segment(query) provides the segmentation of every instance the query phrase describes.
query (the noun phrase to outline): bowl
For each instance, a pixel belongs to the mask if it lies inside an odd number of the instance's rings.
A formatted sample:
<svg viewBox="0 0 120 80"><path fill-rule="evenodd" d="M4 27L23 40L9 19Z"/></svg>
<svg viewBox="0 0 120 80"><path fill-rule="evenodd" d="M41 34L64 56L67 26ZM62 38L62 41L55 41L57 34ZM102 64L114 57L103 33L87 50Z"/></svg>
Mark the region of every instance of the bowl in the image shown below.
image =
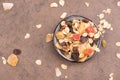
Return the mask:
<svg viewBox="0 0 120 80"><path fill-rule="evenodd" d="M53 43L56 50L58 54L64 58L65 59L72 62L84 62L88 60L93 57L93 56L96 52L97 51L93 51L93 53L87 57L84 61L80 61L76 60L70 56L69 57L65 55L65 51L61 50L60 48L56 47L56 43L57 43L61 40L56 37L57 31L58 33L61 29L62 28L61 23L63 22L67 22L72 21L77 19L77 20L87 23L87 22L91 22L94 27L94 29L95 27L98 32L97 26L94 24L94 22L88 18L78 15L71 15L73 16L69 16L60 21L56 27L53 34ZM98 49L99 47L100 41L100 37L96 39L96 41L93 40L93 45L96 45ZM70 46L72 44L71 42ZM71 32L70 31L70 33L71 33ZM76 33L75 32L75 34L76 34ZM92 38L91 37L91 39L92 39ZM76 40L76 42L77 42L77 41ZM84 44L85 44L85 43L84 42ZM87 43L86 42L86 44L87 44ZM66 48L66 50L67 50L67 49ZM71 54L72 54L72 53L71 52ZM81 55L81 54L80 53L80 55Z"/></svg>

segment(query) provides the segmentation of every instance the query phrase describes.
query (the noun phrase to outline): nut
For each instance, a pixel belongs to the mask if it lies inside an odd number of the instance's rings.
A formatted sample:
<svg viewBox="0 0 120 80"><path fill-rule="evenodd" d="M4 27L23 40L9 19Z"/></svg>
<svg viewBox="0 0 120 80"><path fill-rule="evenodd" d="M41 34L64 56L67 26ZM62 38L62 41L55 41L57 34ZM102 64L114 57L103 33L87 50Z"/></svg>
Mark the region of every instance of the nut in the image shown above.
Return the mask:
<svg viewBox="0 0 120 80"><path fill-rule="evenodd" d="M45 40L46 38L46 42L48 42L52 41L53 37L53 34L48 33L48 35L47 33Z"/></svg>

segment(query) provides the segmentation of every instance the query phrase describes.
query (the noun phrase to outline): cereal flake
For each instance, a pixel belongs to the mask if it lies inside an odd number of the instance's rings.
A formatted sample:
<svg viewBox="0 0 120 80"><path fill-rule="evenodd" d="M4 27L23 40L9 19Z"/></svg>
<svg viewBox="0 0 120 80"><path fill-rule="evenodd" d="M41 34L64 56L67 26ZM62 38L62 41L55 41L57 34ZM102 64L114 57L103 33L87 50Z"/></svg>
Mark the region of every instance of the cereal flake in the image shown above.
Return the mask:
<svg viewBox="0 0 120 80"><path fill-rule="evenodd" d="M116 46L119 47L120 47L120 42L116 42Z"/></svg>
<svg viewBox="0 0 120 80"><path fill-rule="evenodd" d="M56 67L55 69L56 77L60 77L62 74L59 68Z"/></svg>
<svg viewBox="0 0 120 80"><path fill-rule="evenodd" d="M3 3L3 8L6 12L6 10L11 10L14 5L13 3Z"/></svg>
<svg viewBox="0 0 120 80"><path fill-rule="evenodd" d="M120 53L116 53L117 58L120 59Z"/></svg>
<svg viewBox="0 0 120 80"><path fill-rule="evenodd" d="M52 41L53 37L53 34L48 33L46 36L46 42L48 42Z"/></svg>
<svg viewBox="0 0 120 80"><path fill-rule="evenodd" d="M42 24L38 24L37 26L36 24L36 28L38 28L38 29L42 27Z"/></svg>
<svg viewBox="0 0 120 80"><path fill-rule="evenodd" d="M2 56L3 64L6 64L7 62L7 61L4 56L3 58Z"/></svg>
<svg viewBox="0 0 120 80"><path fill-rule="evenodd" d="M67 69L67 65L63 64L61 64L61 68L63 69Z"/></svg>
<svg viewBox="0 0 120 80"><path fill-rule="evenodd" d="M28 33L27 32L24 38L25 39L26 39L30 38L30 34Z"/></svg>
<svg viewBox="0 0 120 80"><path fill-rule="evenodd" d="M120 7L120 1L118 1L117 4L118 7Z"/></svg>

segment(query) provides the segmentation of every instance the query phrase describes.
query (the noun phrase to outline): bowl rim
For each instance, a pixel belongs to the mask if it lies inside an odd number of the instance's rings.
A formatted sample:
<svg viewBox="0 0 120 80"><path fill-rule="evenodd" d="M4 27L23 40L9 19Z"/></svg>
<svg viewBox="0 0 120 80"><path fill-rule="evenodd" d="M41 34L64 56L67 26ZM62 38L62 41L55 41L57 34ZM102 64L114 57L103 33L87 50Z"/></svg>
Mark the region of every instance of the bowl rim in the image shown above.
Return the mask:
<svg viewBox="0 0 120 80"><path fill-rule="evenodd" d="M70 59L65 56L60 49L58 49L55 45L56 41L57 43L56 39L57 41L55 34L57 29L58 32L57 28L60 27L61 22L73 17L73 18L77 18L75 17L86 19L92 22L97 29L98 29L95 23L90 19L80 15L71 15L69 16L68 16L61 20L60 21L56 26L53 33L53 44L55 48L55 49L60 56L66 60L71 62L82 63L83 63L83 62L79 62L74 60L71 58ZM89 57L84 61L85 62L93 57L93 56L98 52L94 51L93 55L92 55ZM100 41L101 43L100 37L97 43L97 46L100 47Z"/></svg>

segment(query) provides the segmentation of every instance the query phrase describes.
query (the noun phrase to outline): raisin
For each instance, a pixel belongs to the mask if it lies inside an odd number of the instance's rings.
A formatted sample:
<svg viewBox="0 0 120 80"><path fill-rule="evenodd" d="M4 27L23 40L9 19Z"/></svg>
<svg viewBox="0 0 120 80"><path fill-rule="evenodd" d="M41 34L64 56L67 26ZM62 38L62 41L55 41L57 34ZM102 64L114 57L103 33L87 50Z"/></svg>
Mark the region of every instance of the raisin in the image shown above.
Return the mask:
<svg viewBox="0 0 120 80"><path fill-rule="evenodd" d="M88 23L90 21L86 19L81 20L86 23Z"/></svg>
<svg viewBox="0 0 120 80"><path fill-rule="evenodd" d="M79 53L74 53L74 51L71 55L71 58L75 60L76 61L80 60L79 59Z"/></svg>
<svg viewBox="0 0 120 80"><path fill-rule="evenodd" d="M13 52L15 55L20 55L21 54L21 50L19 49L14 49Z"/></svg>
<svg viewBox="0 0 120 80"><path fill-rule="evenodd" d="M93 45L98 43L99 39L96 39L92 41L94 42L90 44L92 47Z"/></svg>
<svg viewBox="0 0 120 80"><path fill-rule="evenodd" d="M85 37L81 36L80 38L80 42L85 43L88 39L88 37Z"/></svg>
<svg viewBox="0 0 120 80"><path fill-rule="evenodd" d="M62 46L66 46L66 44L67 43L63 42L59 44Z"/></svg>
<svg viewBox="0 0 120 80"><path fill-rule="evenodd" d="M72 21L66 21L67 26L70 28L72 27Z"/></svg>

